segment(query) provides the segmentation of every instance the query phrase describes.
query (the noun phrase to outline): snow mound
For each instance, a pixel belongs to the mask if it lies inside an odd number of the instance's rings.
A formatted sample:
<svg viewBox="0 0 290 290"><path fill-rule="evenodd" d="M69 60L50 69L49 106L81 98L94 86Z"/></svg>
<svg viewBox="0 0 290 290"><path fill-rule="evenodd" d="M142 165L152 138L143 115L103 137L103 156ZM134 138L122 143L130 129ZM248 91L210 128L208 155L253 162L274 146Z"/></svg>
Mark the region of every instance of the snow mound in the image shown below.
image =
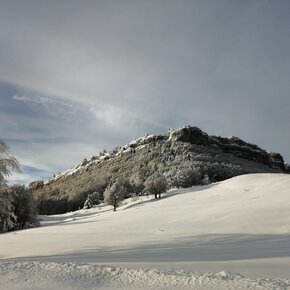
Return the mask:
<svg viewBox="0 0 290 290"><path fill-rule="evenodd" d="M18 262L14 263L10 262L0 264L1 285L8 289L90 289L172 289L266 289L276 290L283 289L290 289L290 280L286 279L250 279L238 274L224 271L217 273L197 273L189 271L179 270L138 269L132 269L123 267L103 266L85 264L69 263Z"/></svg>

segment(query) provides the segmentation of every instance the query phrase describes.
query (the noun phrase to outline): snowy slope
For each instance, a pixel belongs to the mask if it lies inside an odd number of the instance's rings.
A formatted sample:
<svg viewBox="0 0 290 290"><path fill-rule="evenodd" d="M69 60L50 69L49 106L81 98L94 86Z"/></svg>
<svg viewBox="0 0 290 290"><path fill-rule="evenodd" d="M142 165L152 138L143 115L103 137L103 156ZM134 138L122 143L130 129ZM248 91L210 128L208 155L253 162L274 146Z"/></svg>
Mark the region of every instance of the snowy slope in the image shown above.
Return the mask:
<svg viewBox="0 0 290 290"><path fill-rule="evenodd" d="M45 274L50 269L72 267L72 275L66 278L74 284L74 275L80 275L81 267L88 267L92 277L97 273L104 276L113 274L113 281L121 279L120 285L137 285L147 287L166 287L167 276L174 275L173 280L181 279L175 286L191 286L199 279L209 281L199 287L222 287L217 289L231 289L240 283L240 290L249 287L253 289L290 289L289 281L281 278L290 278L290 176L281 174L254 174L236 177L226 181L206 186L201 186L168 192L163 199L154 201L151 197L143 197L133 201L128 201L115 212L109 207L102 207L54 216L42 217L42 227L0 235L0 258L3 262L0 268L0 275L7 277L1 283L9 283L12 278L22 282L24 273L30 269L40 269L40 278L45 280ZM138 283L132 280L138 271L145 271L146 275L151 267L175 269L170 274L165 270L159 270L156 285L151 279ZM245 278L238 275L223 272L219 274L200 274L201 278L191 271L214 272L221 272L222 270L238 272L253 279ZM273 280L263 280L265 285L258 287L257 277L271 277ZM92 265L81 266L80 263L88 263L114 265L114 268ZM10 262L15 260L40 262ZM39 280L32 278L32 284ZM124 265L130 269L119 268Z"/></svg>

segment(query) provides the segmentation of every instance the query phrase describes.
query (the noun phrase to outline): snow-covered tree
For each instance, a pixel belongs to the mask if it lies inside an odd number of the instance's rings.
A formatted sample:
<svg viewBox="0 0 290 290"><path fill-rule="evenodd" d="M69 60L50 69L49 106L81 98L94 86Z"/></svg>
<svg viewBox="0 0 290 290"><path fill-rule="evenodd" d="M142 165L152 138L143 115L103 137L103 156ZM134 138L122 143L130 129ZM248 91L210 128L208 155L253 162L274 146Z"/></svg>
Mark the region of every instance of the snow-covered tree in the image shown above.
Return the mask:
<svg viewBox="0 0 290 290"><path fill-rule="evenodd" d="M93 207L93 203L91 195L89 194L87 197L87 198L84 204L83 209L89 209Z"/></svg>
<svg viewBox="0 0 290 290"><path fill-rule="evenodd" d="M160 199L161 197L161 193L165 192L167 189L167 183L166 178L162 175L158 173L152 174L154 175L149 176L145 182L145 189L152 194L154 194L156 199L159 197Z"/></svg>
<svg viewBox="0 0 290 290"><path fill-rule="evenodd" d="M125 184L124 186L124 181L121 179L117 179L117 181L112 184L113 185L109 187L105 190L104 195L104 200L107 205L111 205L113 206L113 210L116 211L116 210L119 205L121 201L123 201L126 195L127 191Z"/></svg>
<svg viewBox="0 0 290 290"><path fill-rule="evenodd" d="M0 139L0 231L6 231L11 229L16 220L13 210L13 196L9 193L7 185L5 179L5 177L9 176L13 171L20 171L19 165L16 159L8 154L9 149L5 142Z"/></svg>
<svg viewBox="0 0 290 290"><path fill-rule="evenodd" d="M196 169L188 168L184 167L186 168L183 168L175 170L171 176L173 175L172 185L175 187L182 188L190 187L194 185L197 185L201 183L201 175Z"/></svg>
<svg viewBox="0 0 290 290"><path fill-rule="evenodd" d="M102 203L104 201L104 197L103 192L95 191L91 194L90 193L90 197L93 204L96 205Z"/></svg>
<svg viewBox="0 0 290 290"><path fill-rule="evenodd" d="M132 191L135 195L138 194L139 194L143 191L144 187L144 183L143 181L138 174L134 175L132 173L130 180L131 187Z"/></svg>
<svg viewBox="0 0 290 290"><path fill-rule="evenodd" d="M12 196L7 192L9 191L1 190L0 191L0 232L2 232L10 230L13 228L16 221L16 217L13 210L12 200L13 202Z"/></svg>
<svg viewBox="0 0 290 290"><path fill-rule="evenodd" d="M211 183L210 179L208 175L209 174L205 174L202 180L202 184L205 185L207 185Z"/></svg>
<svg viewBox="0 0 290 290"><path fill-rule="evenodd" d="M10 187L9 188L9 193L13 200L12 201L14 215L16 216L16 220L14 224L13 229L16 230L23 229L24 227L31 226L36 224L36 221L35 216L37 212L36 203L34 199L30 190L24 186L18 185L14 185Z"/></svg>
<svg viewBox="0 0 290 290"><path fill-rule="evenodd" d="M15 158L9 155L9 149L5 142L4 141L0 139L0 187L4 187L6 183L5 182L5 177L11 175L12 171L20 171L20 169L19 164Z"/></svg>

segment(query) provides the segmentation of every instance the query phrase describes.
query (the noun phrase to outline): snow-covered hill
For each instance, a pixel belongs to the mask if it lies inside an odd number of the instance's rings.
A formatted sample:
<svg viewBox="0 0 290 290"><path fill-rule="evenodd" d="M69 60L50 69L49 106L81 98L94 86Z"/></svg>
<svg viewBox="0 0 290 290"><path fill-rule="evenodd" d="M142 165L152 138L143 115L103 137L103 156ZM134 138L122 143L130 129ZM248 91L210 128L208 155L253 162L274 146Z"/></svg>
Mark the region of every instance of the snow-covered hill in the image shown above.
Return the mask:
<svg viewBox="0 0 290 290"><path fill-rule="evenodd" d="M114 213L110 207L103 206L60 215L42 217L42 227L4 234L0 236L0 257L2 261L0 265L0 289L16 280L14 288L23 285L21 289L30 289L37 286L38 281L46 289L47 283L62 283L66 278L68 287L79 287L91 289L99 289L100 285L115 286L119 283L126 290L128 285L135 286L172 289L169 285L176 287L199 286L195 289L246 289L290 289L290 247L290 176L281 174L253 174L236 177L226 181L209 185L169 191L161 200L155 200L150 196L129 199ZM236 272L251 278L246 278L236 274L230 274L222 270ZM194 271L213 272L219 274L198 274ZM87 263L111 265L112 267L96 265L82 265ZM269 280L258 280L257 277L272 278ZM151 270L156 267L162 270Z"/></svg>
<svg viewBox="0 0 290 290"><path fill-rule="evenodd" d="M243 159L250 160L266 165L270 165L271 168L278 168L280 172L284 172L286 170L283 158L279 153L268 152L254 144L248 143L237 137L232 136L228 138L224 138L215 136L209 136L207 133L196 127L186 126L186 127L175 129L169 129L168 134L148 135L134 139L127 145L117 147L110 151L103 150L97 155L92 157L88 160L85 158L81 164L77 164L71 168L56 175L49 179L49 183L65 177L84 171L93 165L99 164L105 161L119 157L124 154L142 150L147 147L151 147L148 145L161 140L167 140L172 142L171 144L177 141L200 145L213 145L219 148L224 152L233 154L233 155Z"/></svg>
<svg viewBox="0 0 290 290"><path fill-rule="evenodd" d="M126 190L129 195L138 194L144 190L146 180L152 175L158 173L164 176L169 188L176 187L186 187L203 184L207 182L218 182L236 176L253 173L283 173L290 172L290 167L286 164L280 154L268 152L256 145L244 141L236 137L225 138L207 134L197 127L188 126L175 130L171 130L167 134L155 135L149 135L136 139L124 146L115 148L109 151L104 150L97 155L92 157L53 177L46 184L42 181L31 182L28 187L33 192L40 214L59 214L80 209L89 194L96 193L95 197L98 201L103 200L103 194L106 188L119 178L123 179L126 184Z"/></svg>

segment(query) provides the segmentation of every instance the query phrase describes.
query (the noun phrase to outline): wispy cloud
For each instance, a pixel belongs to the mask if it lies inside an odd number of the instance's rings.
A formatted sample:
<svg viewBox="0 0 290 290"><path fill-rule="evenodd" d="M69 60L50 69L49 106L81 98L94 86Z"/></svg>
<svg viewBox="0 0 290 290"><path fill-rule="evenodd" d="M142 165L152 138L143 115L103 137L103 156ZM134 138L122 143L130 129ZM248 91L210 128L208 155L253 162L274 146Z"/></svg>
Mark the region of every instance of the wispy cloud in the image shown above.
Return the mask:
<svg viewBox="0 0 290 290"><path fill-rule="evenodd" d="M19 95L15 95L11 97L13 98L11 99L22 102L28 102L32 103L46 105L44 104L53 105L60 105L66 107L72 108L74 107L72 102L67 101L57 98L52 97L36 96L28 96L24 95L20 96Z"/></svg>

